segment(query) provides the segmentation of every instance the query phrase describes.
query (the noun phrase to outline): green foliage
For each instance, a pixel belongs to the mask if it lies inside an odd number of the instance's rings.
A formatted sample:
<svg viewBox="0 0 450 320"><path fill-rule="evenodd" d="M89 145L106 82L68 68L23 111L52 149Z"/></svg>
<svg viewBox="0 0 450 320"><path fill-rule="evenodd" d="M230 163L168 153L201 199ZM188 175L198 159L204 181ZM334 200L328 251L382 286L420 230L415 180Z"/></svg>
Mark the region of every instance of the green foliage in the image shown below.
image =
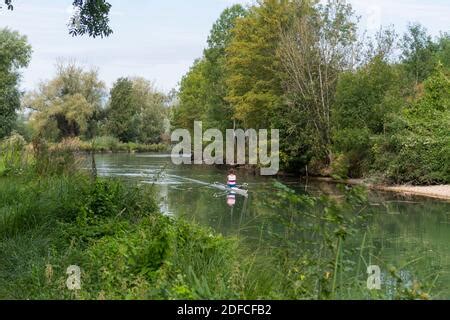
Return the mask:
<svg viewBox="0 0 450 320"><path fill-rule="evenodd" d="M186 75L181 79L180 88L178 96L179 100L179 104L174 107L172 126L178 128L189 129L193 130L194 121L202 121L205 119L206 93L207 95L206 87L205 68L206 64L205 60L197 60Z"/></svg>
<svg viewBox="0 0 450 320"><path fill-rule="evenodd" d="M88 34L91 37L95 38L99 36L102 38L107 37L113 33L112 29L109 26L109 15L111 7L110 3L104 0L88 0L90 1L82 0L74 0L73 5L75 12L69 23L69 33L73 36Z"/></svg>
<svg viewBox="0 0 450 320"><path fill-rule="evenodd" d="M251 7L248 15L244 18L238 20L235 27L232 31L232 39L227 49L226 71L227 75L226 84L228 88L226 99L234 107L234 117L241 122L244 128L270 128L276 110L282 105L282 91L280 62L277 56L277 50L280 40L280 31L287 27L292 9L291 1L265 0L260 2L258 6Z"/></svg>
<svg viewBox="0 0 450 320"><path fill-rule="evenodd" d="M117 80L112 89L110 94L111 98L108 112L108 131L113 133L118 139L127 142L137 138L137 107L134 103L132 96L132 81L126 78L122 78Z"/></svg>
<svg viewBox="0 0 450 320"><path fill-rule="evenodd" d="M349 175L353 177L359 177L369 170L373 157L371 150L374 144L374 136L385 134L387 118L392 114L398 113L402 106L402 93L400 89L401 79L398 68L393 67L378 56L355 72L342 73L338 83L332 120L333 126L333 145L336 152L345 153L350 162Z"/></svg>
<svg viewBox="0 0 450 320"><path fill-rule="evenodd" d="M119 148L120 142L116 137L110 136L99 136L101 137L96 137L93 142L95 149L99 151L110 151L115 152L119 151Z"/></svg>
<svg viewBox="0 0 450 320"><path fill-rule="evenodd" d="M0 29L0 140L10 134L14 127L17 117L16 113L20 107L20 99L21 95L17 86L20 78L19 69L27 66L31 58L31 48L27 41L26 37L8 29Z"/></svg>
<svg viewBox="0 0 450 320"><path fill-rule="evenodd" d="M406 69L416 84L426 79L432 72L435 66L434 55L436 51L436 44L434 43L424 27L417 23L409 25L407 33L403 37L401 45L402 45L402 60Z"/></svg>
<svg viewBox="0 0 450 320"><path fill-rule="evenodd" d="M114 136L123 142L141 142L146 144L159 143L165 130L164 123L166 117L165 105L164 105L166 97L155 89L151 83L141 78L130 79L126 78L121 78L116 82L111 90L111 96L107 112L107 130L108 134Z"/></svg>
<svg viewBox="0 0 450 320"><path fill-rule="evenodd" d="M30 121L36 132L47 139L54 140L61 140L68 137L76 137L81 136L90 138L94 134L92 126L101 110L102 106L102 100L105 94L105 86L103 82L99 80L97 70L86 71L72 63L65 65L61 64L57 66L57 73L55 77L46 83L41 84L39 90L29 93L26 97L24 104L33 111Z"/></svg>
<svg viewBox="0 0 450 320"><path fill-rule="evenodd" d="M331 177L335 179L336 180L340 180L345 179L349 177L350 169L350 160L348 155L346 154L334 154L335 157L332 163L331 168Z"/></svg>
<svg viewBox="0 0 450 320"><path fill-rule="evenodd" d="M443 33L439 38L437 44L436 60L444 66L447 70L450 69L450 34L448 33Z"/></svg>
<svg viewBox="0 0 450 320"><path fill-rule="evenodd" d="M238 21L247 15L247 11L240 5L234 5L223 12L220 17L213 26L208 39L208 47L204 52L203 58L195 62L193 67L182 79L178 96L179 100L178 104L174 109L174 117L172 125L175 127L192 129L194 121L201 120L205 128L218 128L224 131L233 127L233 110L231 106L225 99L227 93L225 64L226 62L226 49L232 39L232 30Z"/></svg>
<svg viewBox="0 0 450 320"><path fill-rule="evenodd" d="M399 125L392 128L385 140L381 140L374 148L376 153L376 168L381 171L385 171L386 177L396 183L410 182L416 184L450 183L450 138L448 131L450 124L450 102L449 97L450 83L441 66L425 81L423 95L409 107L405 108L401 117L398 121Z"/></svg>
<svg viewBox="0 0 450 320"><path fill-rule="evenodd" d="M286 31L281 30L281 43L277 51L283 71L282 82L284 99L287 104L274 115L276 125L284 131L289 136L284 138L289 146L283 146L292 156L299 157L298 152L308 151L324 163L329 165L332 161L332 141L331 137L332 123L331 119L335 97L336 85L340 74L353 69L355 62L349 53L356 50L356 23L352 7L343 1L328 1L325 5L319 4L313 5L307 1L295 2L295 13L291 14L292 20Z"/></svg>
<svg viewBox="0 0 450 320"><path fill-rule="evenodd" d="M17 133L13 133L11 136L1 142L0 147L0 175L21 175L28 164L28 160L26 149L26 141L22 136Z"/></svg>

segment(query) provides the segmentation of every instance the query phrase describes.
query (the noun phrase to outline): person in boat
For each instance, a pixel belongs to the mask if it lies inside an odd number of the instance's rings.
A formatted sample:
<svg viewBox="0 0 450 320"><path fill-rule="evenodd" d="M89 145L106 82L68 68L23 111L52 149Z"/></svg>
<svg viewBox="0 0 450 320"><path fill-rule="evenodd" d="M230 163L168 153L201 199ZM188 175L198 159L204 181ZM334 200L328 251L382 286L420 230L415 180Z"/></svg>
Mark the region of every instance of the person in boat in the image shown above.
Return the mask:
<svg viewBox="0 0 450 320"><path fill-rule="evenodd" d="M236 188L237 186L237 180L236 171L234 169L230 169L229 172L227 179L227 186L230 188Z"/></svg>

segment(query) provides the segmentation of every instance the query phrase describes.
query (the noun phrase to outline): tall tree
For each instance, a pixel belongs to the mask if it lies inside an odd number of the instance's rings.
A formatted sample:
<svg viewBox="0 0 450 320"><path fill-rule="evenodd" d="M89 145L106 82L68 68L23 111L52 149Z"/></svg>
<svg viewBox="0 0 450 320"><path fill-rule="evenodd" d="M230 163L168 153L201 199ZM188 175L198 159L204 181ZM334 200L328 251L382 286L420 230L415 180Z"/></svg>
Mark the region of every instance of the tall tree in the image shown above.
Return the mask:
<svg viewBox="0 0 450 320"><path fill-rule="evenodd" d="M108 123L108 131L120 140L124 142L132 141L137 139L138 132L137 125L137 115L138 111L133 96L133 84L131 80L127 78L120 78L115 83L110 92L110 100L107 113Z"/></svg>
<svg viewBox="0 0 450 320"><path fill-rule="evenodd" d="M155 88L154 84L142 78L133 78L133 92L139 108L138 111L139 116L138 133L138 140L139 142L148 144L161 142L161 137L165 130L165 121L167 118L167 111L165 104L167 99L166 95L160 92Z"/></svg>
<svg viewBox="0 0 450 320"><path fill-rule="evenodd" d="M173 124L178 127L192 128L194 120L202 120L205 128L217 128L224 130L232 127L233 121L233 110L230 104L225 99L227 93L225 65L226 59L226 50L232 38L232 31L238 20L246 15L247 11L240 5L236 5L225 9L213 26L208 39L208 46L205 50L202 58L196 61L191 69L182 79L178 96L179 100L178 104L174 109L174 120Z"/></svg>
<svg viewBox="0 0 450 320"><path fill-rule="evenodd" d="M319 4L314 6L308 1L296 1L296 14L291 28L287 31L282 33L279 54L285 75L283 79L288 106L285 113L287 119L303 119L300 123L290 122L291 128L287 127L287 132L305 132L310 138L315 156L332 162L331 117L337 83L340 73L353 68L355 61L353 54L356 41L356 24L351 6L340 0L331 0L325 5Z"/></svg>
<svg viewBox="0 0 450 320"><path fill-rule="evenodd" d="M448 33L444 33L438 38L437 45L437 49L436 56L435 58L439 65L440 62L446 70L450 70L450 34Z"/></svg>
<svg viewBox="0 0 450 320"><path fill-rule="evenodd" d="M98 74L96 70L85 71L80 67L73 63L65 64L61 64L57 65L57 75L50 81L41 83L38 90L30 93L26 97L24 101L24 105L33 111L31 122L37 132L51 139L60 139L79 136L92 137L91 127L90 124L102 108L102 101L105 95L105 86L103 82L98 79Z"/></svg>
<svg viewBox="0 0 450 320"><path fill-rule="evenodd" d="M9 135L15 123L17 115L17 111L20 107L20 93L17 87L20 77L19 69L27 66L31 58L31 47L28 43L26 37L19 34L8 29L1 29L0 32L0 139Z"/></svg>
<svg viewBox="0 0 450 320"><path fill-rule="evenodd" d="M164 130L164 122L167 117L165 107L166 96L159 92L154 88L153 84L142 78L120 78L116 82L111 90L111 95L108 109L107 110L107 122L108 132L123 142L159 143Z"/></svg>
<svg viewBox="0 0 450 320"><path fill-rule="evenodd" d="M232 38L226 50L227 54L226 66L227 78L226 82L228 89L226 100L233 106L235 118L243 123L243 127L267 128L271 126L275 111L283 102L283 92L280 74L280 64L277 55L281 31L286 28L291 16L292 2L285 0L261 0L258 5L251 8L249 14L244 18L237 20L236 25L232 32Z"/></svg>
<svg viewBox="0 0 450 320"><path fill-rule="evenodd" d="M205 75L206 60L200 59L195 61L194 65L191 67L189 72L182 78L178 95L178 103L173 110L173 117L172 126L178 128L193 130L194 121L203 121L206 119L207 91L208 84Z"/></svg>
<svg viewBox="0 0 450 320"><path fill-rule="evenodd" d="M213 26L208 39L208 48L204 51L205 64L204 68L207 94L206 99L206 127L212 127L224 130L232 128L233 120L233 109L229 102L225 99L227 93L225 64L226 62L226 49L229 45L232 38L232 31L239 19L243 18L248 14L247 10L240 5L235 5L225 9Z"/></svg>
<svg viewBox="0 0 450 320"><path fill-rule="evenodd" d="M383 138L374 148L376 155L375 167L391 182L398 183L431 184L443 184L450 183L450 137L449 133L450 121L450 80L442 65L438 65L435 70L423 83L423 90L418 98L406 104L401 113L396 114L394 119L389 119L388 130Z"/></svg>
<svg viewBox="0 0 450 320"><path fill-rule="evenodd" d="M402 60L407 70L415 81L416 85L425 80L433 71L436 66L434 62L434 55L437 50L437 46L432 40L431 36L427 34L427 30L419 23L408 25L408 30L404 35L401 43L402 53Z"/></svg>
<svg viewBox="0 0 450 320"><path fill-rule="evenodd" d="M361 177L363 172L367 172L370 166L375 136L385 134L387 120L392 114L396 114L403 108L404 100L402 93L402 78L403 74L399 68L389 64L378 56L371 61L357 70L344 73L339 78L332 117L333 137L333 151L344 156L349 163L348 173L340 172L354 178Z"/></svg>

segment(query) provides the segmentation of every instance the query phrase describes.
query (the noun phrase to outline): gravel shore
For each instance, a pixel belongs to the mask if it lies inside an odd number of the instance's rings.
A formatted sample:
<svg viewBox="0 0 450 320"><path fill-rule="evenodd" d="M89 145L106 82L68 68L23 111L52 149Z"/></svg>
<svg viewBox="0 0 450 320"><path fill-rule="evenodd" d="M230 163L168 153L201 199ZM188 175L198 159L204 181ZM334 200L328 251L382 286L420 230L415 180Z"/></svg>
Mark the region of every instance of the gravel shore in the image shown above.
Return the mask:
<svg viewBox="0 0 450 320"><path fill-rule="evenodd" d="M427 197L445 200L450 200L450 185L421 186L402 185L394 186L372 184L368 183L361 179L349 179L344 182L346 183L356 185L364 185L370 189L393 192L402 193L410 195L422 196ZM329 178L318 178L318 180L332 182L340 182Z"/></svg>

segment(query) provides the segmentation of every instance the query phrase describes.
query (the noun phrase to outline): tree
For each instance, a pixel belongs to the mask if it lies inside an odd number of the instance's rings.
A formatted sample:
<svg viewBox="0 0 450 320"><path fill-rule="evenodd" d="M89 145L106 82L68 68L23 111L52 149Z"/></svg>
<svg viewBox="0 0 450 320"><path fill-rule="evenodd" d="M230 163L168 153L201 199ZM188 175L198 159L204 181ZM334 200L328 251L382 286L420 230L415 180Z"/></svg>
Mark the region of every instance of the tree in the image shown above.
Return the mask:
<svg viewBox="0 0 450 320"><path fill-rule="evenodd" d="M259 2L259 6L251 7L247 16L236 21L236 26L232 30L232 38L229 45L226 49L227 56L226 63L227 78L226 83L228 89L226 100L233 106L235 119L241 122L244 127L263 128L270 128L275 112L283 103L283 91L280 74L280 63L277 57L277 52L280 41L280 31L287 27L292 11L292 2L285 0L264 0Z"/></svg>
<svg viewBox="0 0 450 320"><path fill-rule="evenodd" d="M386 130L386 123L392 114L398 114L403 107L405 98L402 94L402 74L398 68L383 60L381 56L376 56L372 61L355 71L349 71L341 75L338 82L332 116L333 142L333 151L337 154L341 154L349 162L348 175L355 178L359 177L370 168L374 139L375 135L383 135Z"/></svg>
<svg viewBox="0 0 450 320"><path fill-rule="evenodd" d="M198 59L190 69L190 71L182 78L178 95L179 103L173 108L173 116L172 127L187 129L193 130L194 121L203 121L206 119L207 91L208 84L205 75L206 61L203 59Z"/></svg>
<svg viewBox="0 0 450 320"><path fill-rule="evenodd" d="M450 70L450 34L448 33L443 33L439 38L437 42L437 47L436 56L435 58L439 65L440 62L446 70Z"/></svg>
<svg viewBox="0 0 450 320"><path fill-rule="evenodd" d="M174 125L180 127L191 129L195 120L202 120L204 128L217 128L223 130L232 128L233 122L233 110L230 104L225 99L227 93L225 65L226 59L226 50L232 38L232 30L236 24L237 20L245 16L248 12L240 5L236 5L225 9L219 18L214 24L208 38L208 46L205 50L202 58L196 61L194 65L188 73L182 79L178 95L179 103L174 109Z"/></svg>
<svg viewBox="0 0 450 320"><path fill-rule="evenodd" d="M165 103L166 97L155 89L153 84L142 78L120 78L116 82L111 90L111 95L108 109L107 110L107 124L108 132L123 142L159 143L161 139L161 136L164 132L164 124L166 117Z"/></svg>
<svg viewBox="0 0 450 320"><path fill-rule="evenodd" d="M87 34L92 37L101 37L101 38L109 36L113 32L109 25L109 14L111 6L106 0L73 0L74 14L70 19L69 28L69 33L73 36L77 36ZM13 0L3 0L8 10L14 10Z"/></svg>
<svg viewBox="0 0 450 320"><path fill-rule="evenodd" d="M224 55L225 51L233 37L232 31L236 25L238 19L247 16L248 12L242 5L237 4L225 9L221 14L218 20L214 23L207 41L208 45L208 51L214 50L219 52L221 56Z"/></svg>
<svg viewBox="0 0 450 320"><path fill-rule="evenodd" d="M167 118L167 111L165 106L166 96L162 93L156 90L155 86L150 82L142 78L133 78L133 89L134 95L139 107L138 112L139 116L138 117L139 121L138 128L138 140L139 142L148 144L161 142L161 137L165 130L165 121Z"/></svg>
<svg viewBox="0 0 450 320"><path fill-rule="evenodd" d="M66 65L60 64L57 67L57 73L54 79L40 84L39 89L27 95L23 104L32 110L31 122L37 132L48 138L57 140L69 137L74 137L83 136L90 139L94 134L90 131L93 129L91 124L101 110L102 106L102 101L105 95L105 86L103 82L98 79L98 74L96 70L85 71L72 62Z"/></svg>
<svg viewBox="0 0 450 320"><path fill-rule="evenodd" d="M204 75L206 83L206 120L205 127L210 128L216 128L220 129L224 132L225 130L233 127L233 109L229 102L224 98L227 96L226 75L225 65L226 63L226 51L233 37L232 32L238 20L245 17L248 12L240 5L235 5L225 9L213 26L208 39L208 47L204 53L205 60Z"/></svg>
<svg viewBox="0 0 450 320"><path fill-rule="evenodd" d="M356 40L356 24L351 6L339 0L333 0L324 5L311 6L309 1L296 1L296 12L291 28L281 34L281 44L278 50L284 72L283 83L288 104L284 114L289 123L285 123L287 132L304 132L303 138L307 135L310 145L314 150L314 154L319 160L325 160L329 165L332 161L331 117L335 96L337 81L341 73L354 67L355 62L354 51ZM291 122L290 119L300 120L300 122Z"/></svg>
<svg viewBox="0 0 450 320"><path fill-rule="evenodd" d="M0 32L0 139L9 135L16 121L17 111L20 107L20 93L17 87L20 78L19 69L27 66L31 58L32 49L28 43L26 37L19 34L8 29L1 29Z"/></svg>
<svg viewBox="0 0 450 320"><path fill-rule="evenodd" d="M374 167L381 172L390 182L399 183L429 184L450 183L450 137L449 133L450 121L450 81L442 66L438 65L433 73L425 81L423 85L424 89L419 98L408 105L394 118L389 119L386 134L374 145L375 157Z"/></svg>
<svg viewBox="0 0 450 320"><path fill-rule="evenodd" d="M413 79L417 85L428 77L433 71L436 65L434 60L434 56L437 49L436 45L428 34L426 29L421 25L416 23L408 26L408 30L404 35L401 43L402 53L402 61Z"/></svg>

